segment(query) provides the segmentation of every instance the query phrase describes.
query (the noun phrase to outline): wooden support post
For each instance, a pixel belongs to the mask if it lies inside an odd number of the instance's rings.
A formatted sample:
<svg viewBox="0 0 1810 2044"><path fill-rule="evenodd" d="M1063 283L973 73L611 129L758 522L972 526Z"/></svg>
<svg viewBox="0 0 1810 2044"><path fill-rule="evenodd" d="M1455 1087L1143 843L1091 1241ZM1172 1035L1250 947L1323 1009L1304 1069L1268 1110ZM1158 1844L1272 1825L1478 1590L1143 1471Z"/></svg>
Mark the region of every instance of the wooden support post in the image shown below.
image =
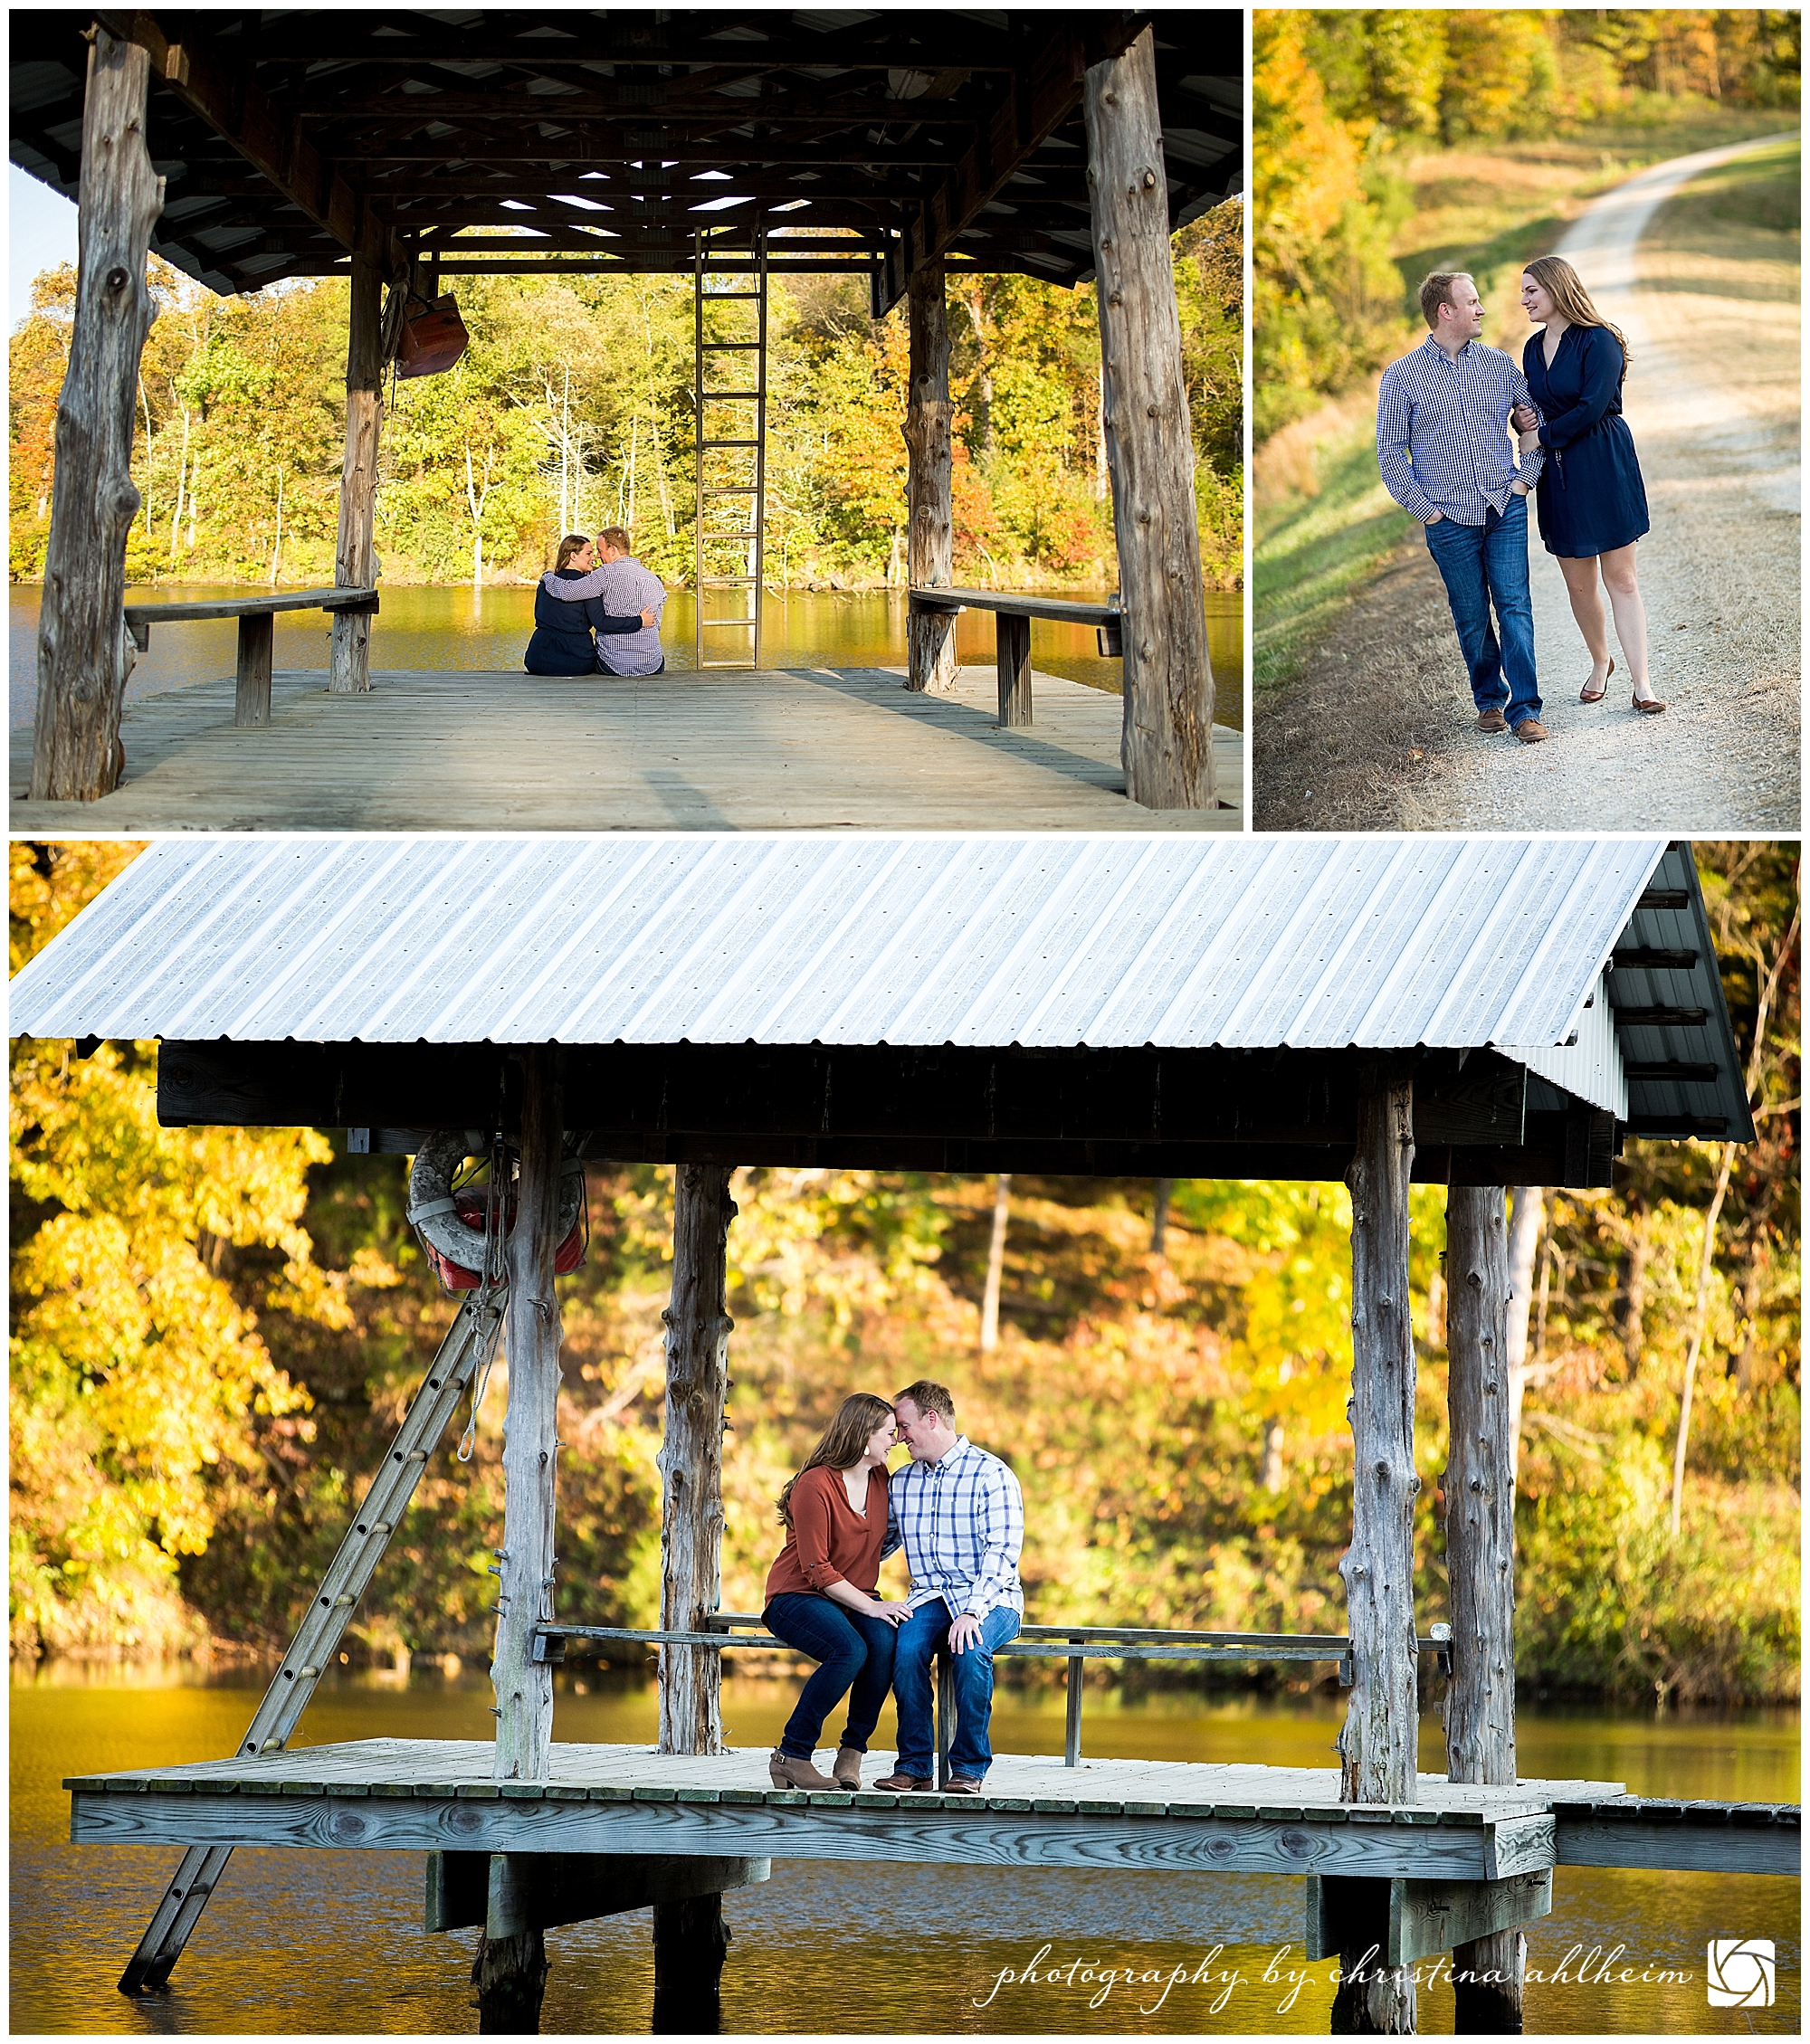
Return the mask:
<svg viewBox="0 0 1810 2044"><path fill-rule="evenodd" d="M1358 1098L1357 1143L1348 1179L1352 1197L1353 1345L1354 1526L1351 1545L1339 1568L1346 1583L1353 1678L1346 1721L1338 1737L1344 1802L1407 1804L1415 1801L1417 1751L1416 1628L1414 1603L1414 1501L1419 1488L1414 1457L1415 1364L1409 1311L1409 1187L1414 1152L1412 1079L1375 1065L1367 1071ZM1331 2018L1334 2031L1400 2034L1414 2030L1415 2001L1412 1973L1388 1969L1378 1954L1366 1960L1367 1944L1340 1947L1341 1980Z"/></svg>
<svg viewBox="0 0 1810 2044"><path fill-rule="evenodd" d="M271 722L274 614L267 613L241 617L238 626L235 727L265 728Z"/></svg>
<svg viewBox="0 0 1810 2044"><path fill-rule="evenodd" d="M1067 1660L1064 1765L1072 1769L1080 1764L1081 1735L1081 1715L1086 1661L1082 1657L1073 1657ZM1081 1643L1072 1639L1071 1644Z"/></svg>
<svg viewBox="0 0 1810 2044"><path fill-rule="evenodd" d="M553 1707L551 1668L533 1659L534 1628L551 1614L561 1324L553 1269L557 1241L562 1108L558 1051L556 1046L532 1046L522 1051L523 1086L515 1222L508 1241L509 1299L505 1336L509 1373L504 1446L505 1511L503 1545L499 1559L499 1616L492 1673L497 1719L492 1776L499 1783L548 1780ZM482 2031L534 2031L547 1977L543 1932L537 1926L503 1938L481 1938L473 1973Z"/></svg>
<svg viewBox="0 0 1810 2044"><path fill-rule="evenodd" d="M345 443L336 558L335 586L370 586L376 584L375 517L381 414L381 269L372 255L354 252L351 267ZM336 613L332 622L329 688L332 692L369 691L369 613Z"/></svg>
<svg viewBox="0 0 1810 2044"><path fill-rule="evenodd" d="M1444 1478L1447 1564L1451 1594L1453 1667L1445 1701L1448 1776L1454 1783L1511 1786L1516 1779L1514 1613L1514 1507L1508 1361L1510 1281L1505 1194L1500 1187L1450 1187L1447 1196L1447 1246L1450 1457ZM1462 2033L1515 2034L1522 2030L1526 1939L1518 1926L1488 1932L1453 1948L1456 2029Z"/></svg>
<svg viewBox="0 0 1810 2044"><path fill-rule="evenodd" d="M1168 200L1151 29L1146 28L1120 57L1088 68L1084 100L1089 181L1107 414L1105 427L1124 618L1122 756L1129 799L1154 809L1216 807L1212 743L1214 687L1206 639L1194 473L1195 461L1170 248Z"/></svg>
<svg viewBox="0 0 1810 2044"><path fill-rule="evenodd" d="M731 1170L721 1165L681 1164L675 1168L672 1288L665 1314L667 1376L664 1440L659 1460L662 1479L661 1629L696 1631L720 1603L722 1439L726 1424L727 1343L733 1326L726 1311L728 1231L737 1211L729 1191ZM653 1930L655 1961L653 2029L656 2033L715 2033L720 2023L719 1978L729 1939L719 1893L654 1904ZM670 1646L660 1649L660 1752L714 1755L725 1752L720 1716L720 1656L715 1650Z"/></svg>
<svg viewBox="0 0 1810 2044"><path fill-rule="evenodd" d="M996 616L998 724L1003 727L1024 727L1033 724L1033 681L1031 663L1031 619L1001 612Z"/></svg>
<svg viewBox="0 0 1810 2044"><path fill-rule="evenodd" d="M126 540L142 499L129 474L139 363L155 308L145 279L148 239L163 206L164 182L154 174L145 138L149 61L147 52L97 24L91 31L82 127L79 198L80 260L70 358L57 405L52 506L40 615L31 800L93 801L115 788L123 761L119 735L125 682L133 657L123 619Z"/></svg>
<svg viewBox="0 0 1810 2044"><path fill-rule="evenodd" d="M909 279L910 379L904 432L908 449L908 581L914 586L949 586L953 578L952 462L952 406L948 389L949 342L943 269L938 262L914 268ZM914 611L908 615L908 689L945 693L955 687L957 613ZM1002 704L1005 670L1001 667Z"/></svg>

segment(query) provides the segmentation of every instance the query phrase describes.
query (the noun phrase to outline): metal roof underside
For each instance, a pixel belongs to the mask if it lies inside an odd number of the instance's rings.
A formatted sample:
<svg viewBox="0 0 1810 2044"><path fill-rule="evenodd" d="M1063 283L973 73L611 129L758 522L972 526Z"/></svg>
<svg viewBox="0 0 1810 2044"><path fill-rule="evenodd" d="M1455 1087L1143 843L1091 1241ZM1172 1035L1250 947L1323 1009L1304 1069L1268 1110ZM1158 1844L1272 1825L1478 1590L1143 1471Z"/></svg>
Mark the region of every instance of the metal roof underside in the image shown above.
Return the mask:
<svg viewBox="0 0 1810 2044"><path fill-rule="evenodd" d="M1688 850L1649 840L1286 839L700 836L687 833L595 839L248 838L156 841L12 983L12 1029L33 1036L255 1041L691 1043L1498 1049L1563 1087L1567 1042L1584 1071L1603 1069L1588 1009L1606 974L1616 1013L1680 1015L1621 1030L1634 1131L1750 1134L1739 1066ZM1691 955L1691 964L1619 965L1629 950ZM1710 1077L1635 1077L1665 1065ZM1605 1105L1588 1074L1571 1090Z"/></svg>
<svg viewBox="0 0 1810 2044"><path fill-rule="evenodd" d="M223 295L290 278L342 273L359 223L376 221L401 254L438 255L442 275L531 258L551 271L685 270L696 227L766 225L776 268L839 265L881 276L891 303L912 259L1079 282L1092 272L1081 77L1153 20L1171 224L1180 226L1238 188L1243 155L1243 15L1236 10L770 11L226 10L118 16L123 28L155 50L148 142L167 190L152 251ZM14 9L10 15L12 161L71 200L78 186L88 12ZM912 234L938 240L912 256Z"/></svg>

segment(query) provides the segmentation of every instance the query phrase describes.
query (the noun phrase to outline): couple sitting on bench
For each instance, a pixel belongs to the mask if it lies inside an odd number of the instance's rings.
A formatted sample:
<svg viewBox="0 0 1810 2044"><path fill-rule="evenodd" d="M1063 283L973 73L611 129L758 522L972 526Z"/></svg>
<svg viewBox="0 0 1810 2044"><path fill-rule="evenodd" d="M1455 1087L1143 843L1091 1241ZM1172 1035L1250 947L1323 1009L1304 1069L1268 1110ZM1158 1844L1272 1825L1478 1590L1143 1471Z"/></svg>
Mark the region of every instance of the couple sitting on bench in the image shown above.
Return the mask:
<svg viewBox="0 0 1810 2044"><path fill-rule="evenodd" d="M624 676L653 675L665 670L659 630L666 593L660 580L632 556L629 534L618 526L599 533L595 546L584 535L568 535L560 541L555 568L544 576L535 594L535 630L523 661L528 673L547 676L577 676L599 672Z"/></svg>
<svg viewBox="0 0 1810 2044"><path fill-rule="evenodd" d="M952 1655L957 1723L949 1750L948 1792L978 1795L992 1759L988 1734L994 1684L993 1655L1020 1630L1024 1602L1018 1570L1024 1524L1021 1486L1008 1466L955 1431L953 1401L945 1387L920 1380L889 1402L863 1393L846 1398L799 1475L785 1487L778 1503L788 1537L767 1578L765 1621L773 1634L818 1661L768 1765L776 1787L858 1790L862 1760L890 1689L897 1695L898 1750L895 1772L872 1785L888 1792L927 1792L937 1785L930 1668L939 1648ZM850 1695L847 1724L829 1777L817 1771L814 1756L824 1719L844 1694ZM874 1593L882 1557L903 1547L911 1585L904 1602L882 1602ZM912 1459L889 1479L887 1451L902 1440Z"/></svg>

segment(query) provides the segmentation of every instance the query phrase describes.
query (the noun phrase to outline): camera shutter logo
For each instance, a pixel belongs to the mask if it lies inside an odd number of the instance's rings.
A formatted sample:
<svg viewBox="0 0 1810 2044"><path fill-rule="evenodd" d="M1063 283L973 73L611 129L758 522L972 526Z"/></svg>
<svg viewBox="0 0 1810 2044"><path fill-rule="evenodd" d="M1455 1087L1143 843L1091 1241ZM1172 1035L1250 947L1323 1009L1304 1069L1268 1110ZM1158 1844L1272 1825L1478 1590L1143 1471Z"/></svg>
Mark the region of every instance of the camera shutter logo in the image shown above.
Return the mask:
<svg viewBox="0 0 1810 2044"><path fill-rule="evenodd" d="M1712 1940L1708 1946L1707 1992L1709 2005L1725 2007L1770 2007L1774 2004L1776 1990L1775 1944L1771 1940Z"/></svg>

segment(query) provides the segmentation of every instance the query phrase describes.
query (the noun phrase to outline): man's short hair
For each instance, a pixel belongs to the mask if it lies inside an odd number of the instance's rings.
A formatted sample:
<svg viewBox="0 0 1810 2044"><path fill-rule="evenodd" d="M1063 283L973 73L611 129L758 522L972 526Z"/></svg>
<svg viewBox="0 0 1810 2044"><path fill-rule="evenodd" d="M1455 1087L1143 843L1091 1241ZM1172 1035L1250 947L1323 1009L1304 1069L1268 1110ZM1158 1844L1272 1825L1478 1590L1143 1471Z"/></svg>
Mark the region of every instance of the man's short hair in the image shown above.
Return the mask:
<svg viewBox="0 0 1810 2044"><path fill-rule="evenodd" d="M1454 271L1436 271L1428 275L1420 288L1419 301L1429 330L1436 327L1441 305L1453 304L1452 287L1458 280L1473 280L1469 272Z"/></svg>
<svg viewBox="0 0 1810 2044"><path fill-rule="evenodd" d="M628 530L619 526L613 526L601 530L597 536L597 545L625 556L633 555L633 548Z"/></svg>
<svg viewBox="0 0 1810 2044"><path fill-rule="evenodd" d="M946 1387L927 1380L919 1380L896 1394L892 1402L895 1406L904 1401L910 1400L920 1413L937 1412L947 1425L954 1429L955 1409L952 1395Z"/></svg>

